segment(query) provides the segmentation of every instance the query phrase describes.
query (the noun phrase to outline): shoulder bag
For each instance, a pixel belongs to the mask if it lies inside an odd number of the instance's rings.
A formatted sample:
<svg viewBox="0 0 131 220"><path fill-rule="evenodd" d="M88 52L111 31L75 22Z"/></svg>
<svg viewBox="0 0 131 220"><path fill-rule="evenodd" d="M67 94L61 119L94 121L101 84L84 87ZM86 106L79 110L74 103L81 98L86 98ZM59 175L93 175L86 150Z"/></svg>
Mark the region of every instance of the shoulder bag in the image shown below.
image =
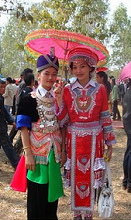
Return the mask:
<svg viewBox="0 0 131 220"><path fill-rule="evenodd" d="M103 218L108 218L112 216L114 209L114 201L113 190L111 178L111 174L109 162L105 162L106 167L105 171L104 180L103 186L101 191L100 194L98 202L98 212L100 217Z"/></svg>

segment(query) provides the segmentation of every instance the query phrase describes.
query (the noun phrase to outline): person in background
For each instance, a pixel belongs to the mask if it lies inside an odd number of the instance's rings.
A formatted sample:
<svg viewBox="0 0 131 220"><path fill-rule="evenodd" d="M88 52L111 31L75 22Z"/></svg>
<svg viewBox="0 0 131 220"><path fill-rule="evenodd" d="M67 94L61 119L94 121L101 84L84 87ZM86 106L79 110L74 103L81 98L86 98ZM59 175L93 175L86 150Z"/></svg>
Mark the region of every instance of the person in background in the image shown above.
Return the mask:
<svg viewBox="0 0 131 220"><path fill-rule="evenodd" d="M131 79L129 77L126 88L127 90L131 85Z"/></svg>
<svg viewBox="0 0 131 220"><path fill-rule="evenodd" d="M2 146L3 149L13 168L16 169L16 168L18 164L19 159L14 149L7 132L7 123L16 127L16 125L10 114L8 112L4 106L4 100L3 95L5 91L5 82L1 80L0 81L0 147Z"/></svg>
<svg viewBox="0 0 131 220"><path fill-rule="evenodd" d="M126 189L128 193L131 193L131 84L127 89L126 93L125 94L122 102L123 110L123 121L124 129L126 133L127 137L127 145L123 160L123 167L124 177L122 183L123 188L125 191Z"/></svg>
<svg viewBox="0 0 131 220"><path fill-rule="evenodd" d="M15 117L16 113L16 93L17 95L18 85L17 87L16 82L14 78L12 81L13 91L14 95L13 100L12 112L12 116L13 114Z"/></svg>
<svg viewBox="0 0 131 220"><path fill-rule="evenodd" d="M24 81L25 85L22 91L21 90L21 94L19 98L19 103L20 103L22 98L29 93L33 91L34 86L35 82L35 78L33 73L28 73L28 74L24 76Z"/></svg>
<svg viewBox="0 0 131 220"><path fill-rule="evenodd" d="M111 89L111 85L109 81L108 82L108 78L107 74L103 71L100 71L96 73L96 78L97 82L104 85L106 89L107 93L108 100L109 100Z"/></svg>
<svg viewBox="0 0 131 220"><path fill-rule="evenodd" d="M34 74L32 73L28 73L24 78L25 86L21 92L19 98L19 102L18 106L20 105L21 101L25 95L26 96L29 92L30 94L33 90L34 84ZM20 158L22 151L23 153L23 147L21 138L21 134L20 133L14 145L14 148ZM9 135L11 138L12 141L12 135L13 137L12 133L16 132L12 129Z"/></svg>
<svg viewBox="0 0 131 220"><path fill-rule="evenodd" d="M96 73L96 78L97 82L103 84L105 86L107 93L108 102L108 106L110 114L112 113L111 99L110 95L111 91L111 85L109 81L108 82L108 77L106 73L104 71L100 71Z"/></svg>
<svg viewBox="0 0 131 220"><path fill-rule="evenodd" d="M17 108L19 103L19 99L23 90L26 86L25 80L27 76L31 73L33 73L33 70L29 68L25 68L27 69L23 69L25 70L21 73L20 77L21 75L21 81L19 85L18 92L16 98L16 111L17 113Z"/></svg>
<svg viewBox="0 0 131 220"><path fill-rule="evenodd" d="M15 112L17 116L17 110L19 103L20 100L22 95L23 95L23 90L26 86L26 85L25 81L28 76L28 75L33 73L33 70L29 68L27 68L20 74L21 80L21 81L18 87L16 97L16 107L15 105L16 112ZM9 136L11 140L12 143L13 141L13 140L16 135L18 131L18 130L13 127L10 132L9 135ZM17 147L16 150L17 148L20 149L21 149L21 143L22 143L21 140L20 135L17 141ZM20 145L19 148L18 146L19 145Z"/></svg>
<svg viewBox="0 0 131 220"><path fill-rule="evenodd" d="M5 93L3 94L4 100L4 105L9 114L10 114L11 109L13 106L14 91L14 88L12 84L12 78L11 77L7 77L6 80L6 84Z"/></svg>
<svg viewBox="0 0 131 220"><path fill-rule="evenodd" d="M120 81L118 85L119 90L120 102L122 105L122 101L126 91L125 88L124 82Z"/></svg>
<svg viewBox="0 0 131 220"><path fill-rule="evenodd" d="M59 64L58 60L55 56L48 55L42 55L38 58L37 63L38 79L40 82L40 84L36 91L29 94L23 97L18 106L17 119L17 128L21 130L22 141L25 154L26 167L28 171L27 174L28 187L27 196L27 220L37 219L48 220L58 219L57 216L58 199L63 195L63 189L60 168L60 160L61 162L61 167L65 163L66 157L66 153L64 143L61 147L62 141L62 137L60 131L58 122L56 117L56 113L55 98L53 90L53 85L57 79Z"/></svg>
<svg viewBox="0 0 131 220"><path fill-rule="evenodd" d="M77 47L70 51L68 55L69 65L73 74L76 78L75 82L66 86L63 89L60 84L55 88L55 92L57 101L57 116L63 125L67 125L67 182L70 187L71 183L71 201L72 209L74 212L74 220L81 220L84 213L84 220L92 220L93 216L95 199L95 190L103 185L103 170L105 169L105 165L103 156L105 147L103 145L107 145L106 159L110 161L112 153L112 144L115 143L115 138L108 109L107 93L105 87L101 84L99 84L91 79L97 65L98 60L97 54L86 48L82 47Z"/></svg>
<svg viewBox="0 0 131 220"><path fill-rule="evenodd" d="M118 108L119 98L120 98L119 95L119 89L117 85L116 86L115 78L112 78L111 82L112 88L111 96L112 108L113 116L113 120L116 120L116 116L117 116L117 120L121 120L121 117L120 112Z"/></svg>
<svg viewBox="0 0 131 220"><path fill-rule="evenodd" d="M110 76L109 77L109 81L111 85L111 91L113 88L112 79L114 79L114 76L112 75Z"/></svg>
<svg viewBox="0 0 131 220"><path fill-rule="evenodd" d="M38 80L35 80L34 85L34 89L32 90L36 91L36 88L37 90L39 83L38 85Z"/></svg>

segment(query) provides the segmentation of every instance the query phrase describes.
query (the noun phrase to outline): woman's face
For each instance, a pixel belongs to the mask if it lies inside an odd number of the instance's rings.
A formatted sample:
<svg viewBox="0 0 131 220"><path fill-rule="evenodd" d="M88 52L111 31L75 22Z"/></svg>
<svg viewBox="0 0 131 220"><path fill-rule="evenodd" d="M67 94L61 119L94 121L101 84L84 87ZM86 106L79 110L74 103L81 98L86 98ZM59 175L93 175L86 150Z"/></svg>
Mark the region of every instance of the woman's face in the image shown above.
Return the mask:
<svg viewBox="0 0 131 220"><path fill-rule="evenodd" d="M5 92L5 84L0 83L0 93L2 96Z"/></svg>
<svg viewBox="0 0 131 220"><path fill-rule="evenodd" d="M85 86L88 82L90 80L89 75L90 70L91 72L91 67L89 67L87 63L85 62L87 61L83 61L78 59L78 62L73 62L72 71L72 72L77 78L79 82L82 86Z"/></svg>
<svg viewBox="0 0 131 220"><path fill-rule="evenodd" d="M97 73L96 75L96 79L98 83L102 84L103 82L103 77L100 77Z"/></svg>
<svg viewBox="0 0 131 220"><path fill-rule="evenodd" d="M40 82L43 88L47 89L45 90L50 90L55 82L56 82L57 77L58 73L58 72L55 68L51 67L50 67L46 69L45 69L39 73L38 74L38 79Z"/></svg>

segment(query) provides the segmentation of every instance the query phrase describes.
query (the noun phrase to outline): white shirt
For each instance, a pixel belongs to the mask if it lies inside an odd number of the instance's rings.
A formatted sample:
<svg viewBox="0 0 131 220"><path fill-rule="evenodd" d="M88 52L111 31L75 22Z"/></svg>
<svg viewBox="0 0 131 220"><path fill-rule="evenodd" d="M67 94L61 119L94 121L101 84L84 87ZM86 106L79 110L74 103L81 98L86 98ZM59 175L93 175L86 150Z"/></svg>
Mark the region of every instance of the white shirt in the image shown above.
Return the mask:
<svg viewBox="0 0 131 220"><path fill-rule="evenodd" d="M82 89L86 88L90 85L94 87L96 87L96 86L95 82L91 79L86 85L85 87L82 86L78 81L78 79L72 86L72 90L76 89L74 88L78 88Z"/></svg>
<svg viewBox="0 0 131 220"><path fill-rule="evenodd" d="M50 93L55 99L55 95L52 87L50 91L49 89L49 91L42 87L41 83L38 87L39 88L37 88L43 98L45 96L47 92L51 92Z"/></svg>

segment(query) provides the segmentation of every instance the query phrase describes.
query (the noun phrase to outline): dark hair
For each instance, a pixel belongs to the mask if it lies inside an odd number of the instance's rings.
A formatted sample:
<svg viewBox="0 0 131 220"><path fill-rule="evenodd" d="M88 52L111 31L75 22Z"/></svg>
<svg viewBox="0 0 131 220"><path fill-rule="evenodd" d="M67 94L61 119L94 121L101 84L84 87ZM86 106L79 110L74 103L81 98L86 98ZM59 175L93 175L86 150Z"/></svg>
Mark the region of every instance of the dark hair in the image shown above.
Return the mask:
<svg viewBox="0 0 131 220"><path fill-rule="evenodd" d="M25 83L28 81L28 76L30 75L33 74L34 76L33 71L34 70L27 68L25 70L24 68L23 75ZM29 77L30 78L32 76Z"/></svg>
<svg viewBox="0 0 131 220"><path fill-rule="evenodd" d="M22 73L21 72L20 76L24 76L23 77L28 74L31 73L33 73L33 70L29 68L25 68L27 69L24 69Z"/></svg>
<svg viewBox="0 0 131 220"><path fill-rule="evenodd" d="M7 81L10 83L12 83L12 78L11 77L7 77L6 80Z"/></svg>
<svg viewBox="0 0 131 220"><path fill-rule="evenodd" d="M116 78L112 78L112 86L114 86L116 84L115 79Z"/></svg>
<svg viewBox="0 0 131 220"><path fill-rule="evenodd" d="M127 84L127 88L129 88L131 85L131 81L130 77Z"/></svg>
<svg viewBox="0 0 131 220"><path fill-rule="evenodd" d="M34 74L33 73L29 73L25 78L24 76L24 79L26 86L30 86L32 82L33 80L34 82Z"/></svg>
<svg viewBox="0 0 131 220"><path fill-rule="evenodd" d="M35 85L39 86L38 85L38 80L35 80Z"/></svg>
<svg viewBox="0 0 131 220"><path fill-rule="evenodd" d="M108 77L111 79L113 79L115 77L112 75Z"/></svg>
<svg viewBox="0 0 131 220"><path fill-rule="evenodd" d="M16 80L14 79L12 79L12 83L15 84L16 82Z"/></svg>
<svg viewBox="0 0 131 220"><path fill-rule="evenodd" d="M100 72L95 73L100 76L101 79L103 76L103 83L107 91L107 93L108 99L111 91L111 85L109 81L108 82L108 77L106 73L103 71L98 71ZM112 80L114 78L113 76Z"/></svg>
<svg viewBox="0 0 131 220"><path fill-rule="evenodd" d="M103 77L103 81L104 85L108 80L108 77L106 73L104 71L100 71L95 74L99 75L100 79L101 78Z"/></svg>

